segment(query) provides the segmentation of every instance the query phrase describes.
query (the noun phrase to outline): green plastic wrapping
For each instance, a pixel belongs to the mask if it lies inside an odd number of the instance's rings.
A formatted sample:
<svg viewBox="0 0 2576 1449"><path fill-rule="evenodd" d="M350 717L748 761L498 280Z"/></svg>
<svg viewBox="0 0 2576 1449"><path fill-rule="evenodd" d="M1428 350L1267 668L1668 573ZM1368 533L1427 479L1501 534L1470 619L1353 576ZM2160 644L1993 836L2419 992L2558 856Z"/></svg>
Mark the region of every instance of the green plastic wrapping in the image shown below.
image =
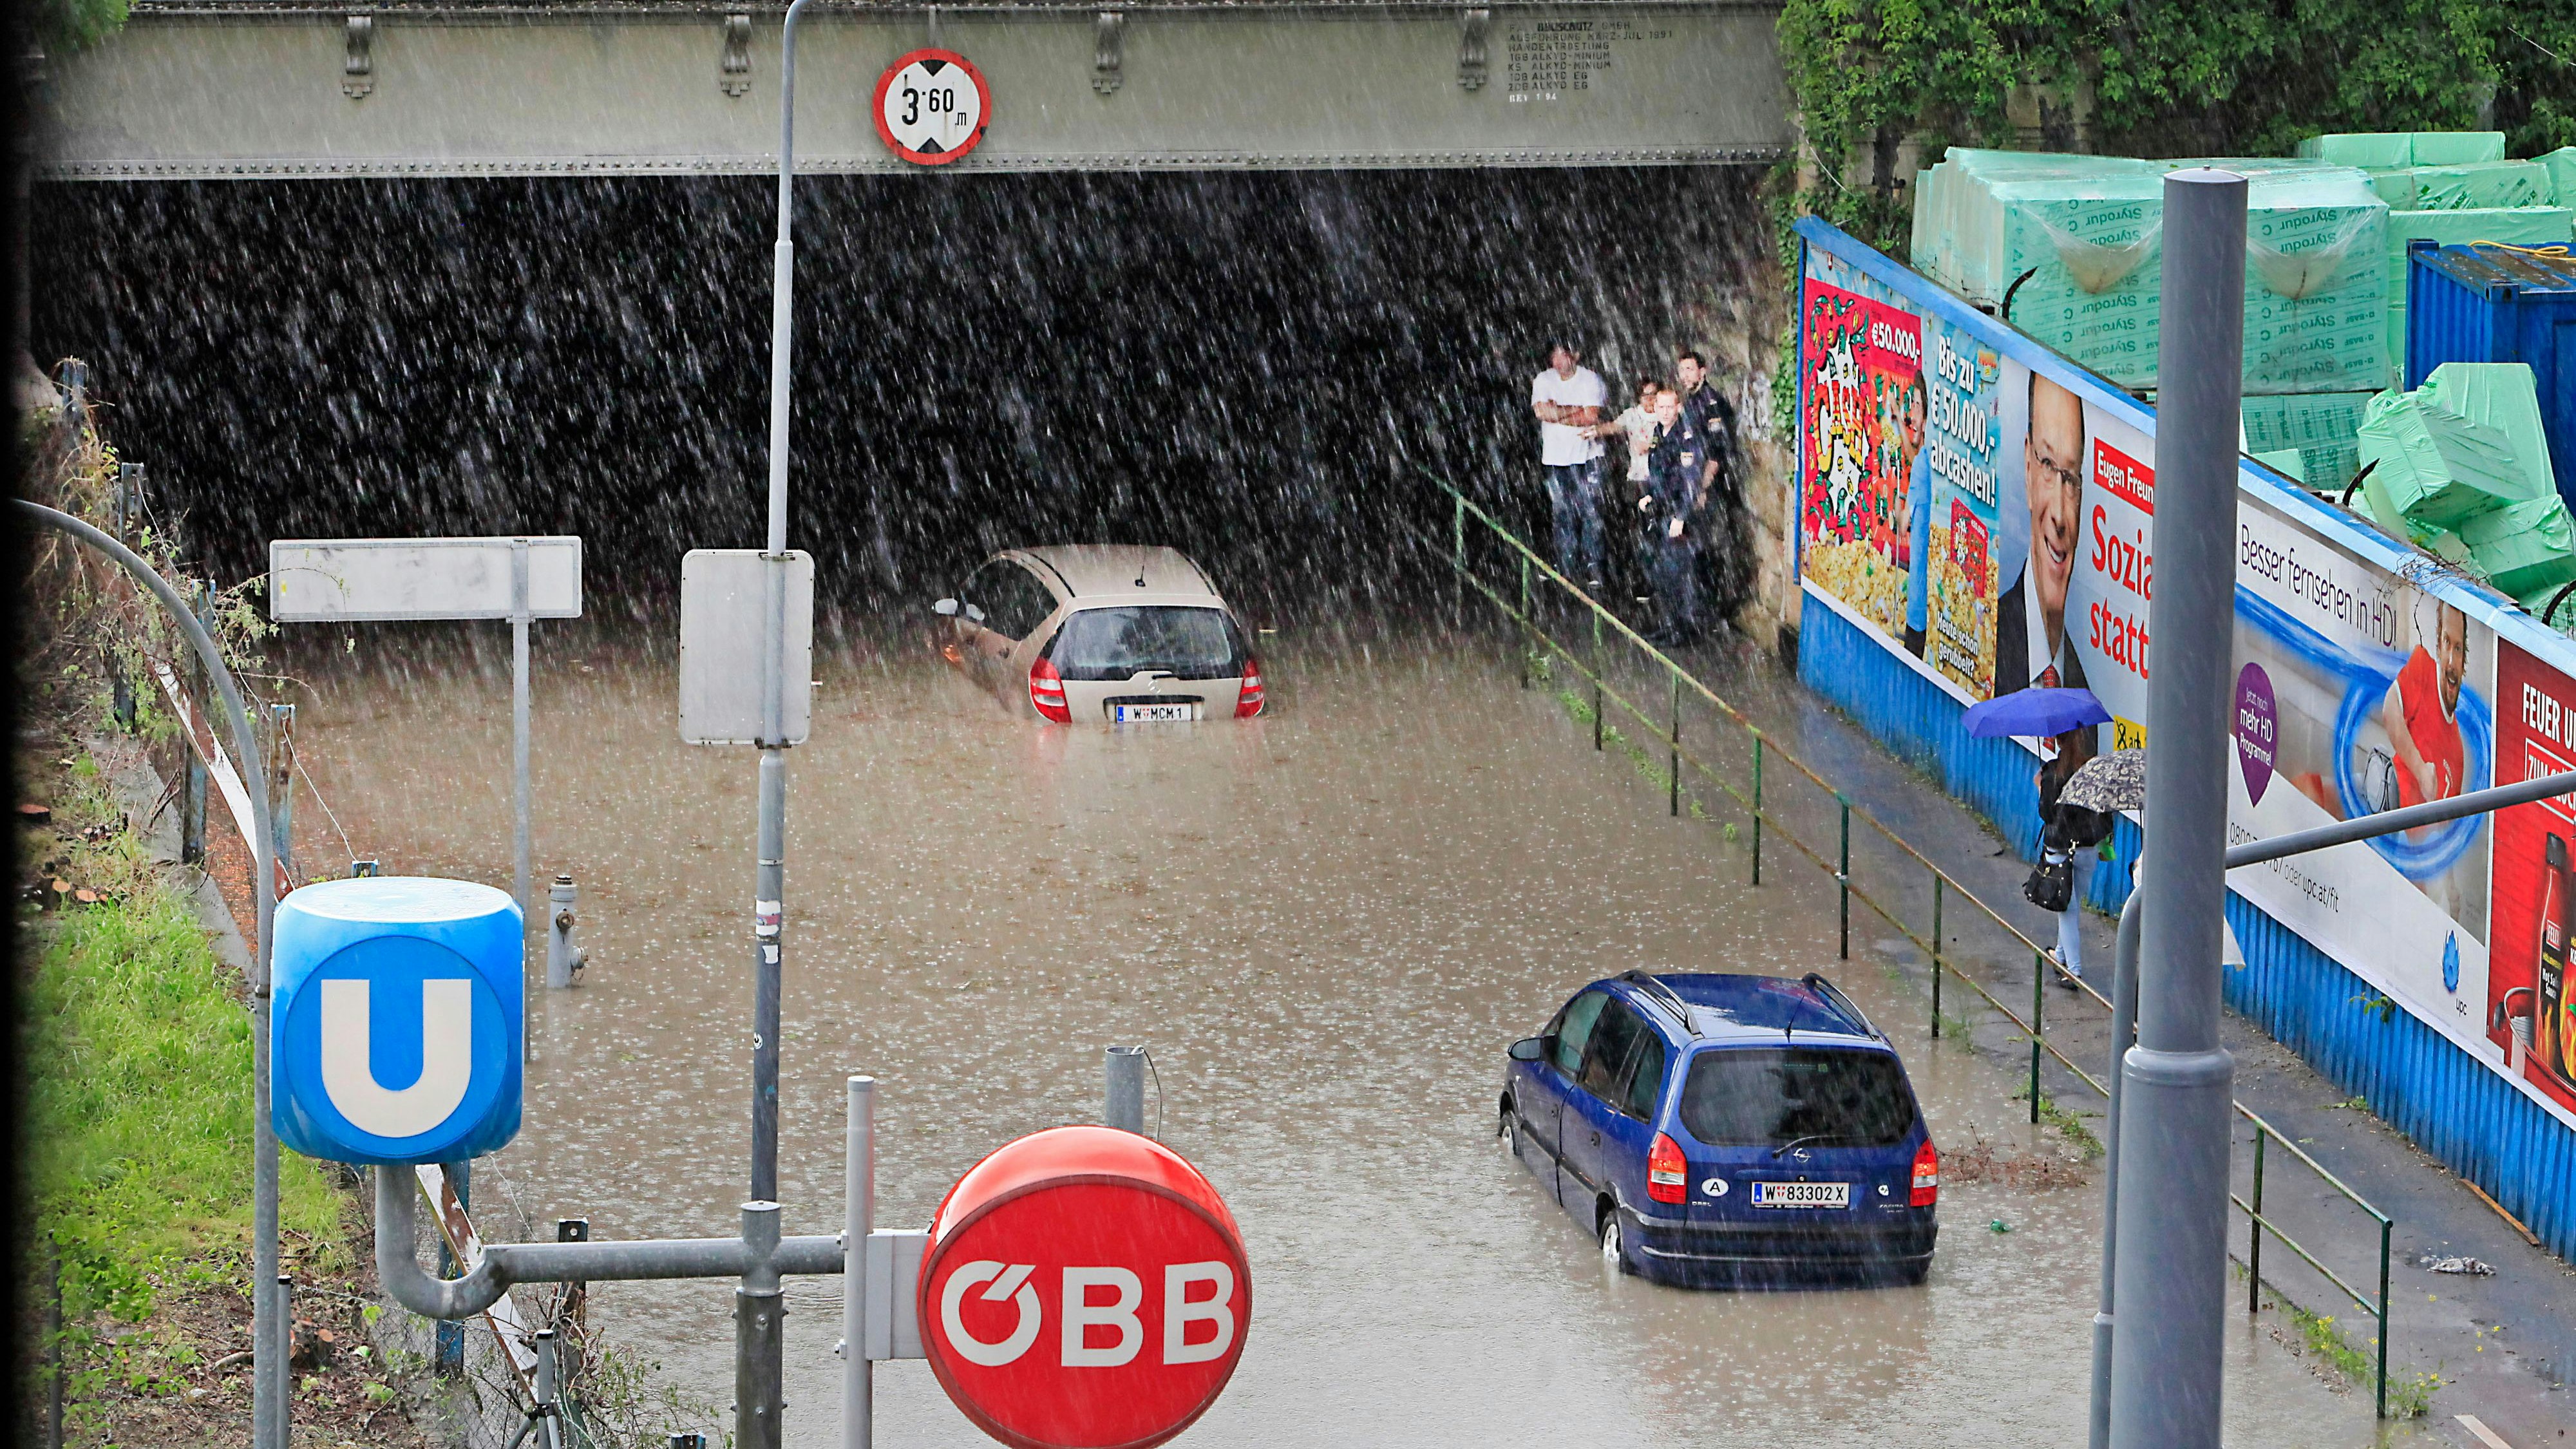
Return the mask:
<svg viewBox="0 0 2576 1449"><path fill-rule="evenodd" d="M2289 449L2276 451L2248 454L2256 461L2303 485L2307 483L2304 458L2299 450Z"/></svg>
<svg viewBox="0 0 2576 1449"><path fill-rule="evenodd" d="M2305 475L2315 487L2341 490L2359 473L2360 459L2357 438L2341 443L2300 449Z"/></svg>
<svg viewBox="0 0 2576 1449"><path fill-rule="evenodd" d="M2549 167L2534 161L2498 161L2444 166L2421 166L2369 172L2373 188L2393 210L2452 210L2506 208L2552 205L2557 187Z"/></svg>
<svg viewBox="0 0 2576 1449"><path fill-rule="evenodd" d="M2536 387L2528 365L2450 363L2436 369L2414 393L2385 392L2372 400L2358 434L2359 454L2372 467L2364 486L2376 518L2394 531L2419 525L2454 531L2479 514L2556 493L2541 430Z"/></svg>
<svg viewBox="0 0 2576 1449"><path fill-rule="evenodd" d="M2439 166L2504 160L2505 134L2500 131L2409 132L2411 164L2419 166Z"/></svg>
<svg viewBox="0 0 2576 1449"><path fill-rule="evenodd" d="M2576 208L2576 146L2568 146L2535 158L2533 163L2543 166L2550 174L2553 190L2553 205Z"/></svg>
<svg viewBox="0 0 2576 1449"><path fill-rule="evenodd" d="M2241 415L2248 448L2258 452L2290 448L2311 448L2352 445L2374 392L2348 391L2342 392L2248 396L2242 399Z"/></svg>
<svg viewBox="0 0 2576 1449"><path fill-rule="evenodd" d="M2310 137L2300 142L2297 151L2298 157L2342 165L2370 168L2395 168L2413 165L2412 136L2406 133L2345 133Z"/></svg>
<svg viewBox="0 0 2576 1449"><path fill-rule="evenodd" d="M2572 523L2563 501L2554 493L2469 518L2457 532L2482 571L2504 592L2518 596L2576 581L2576 521Z"/></svg>
<svg viewBox="0 0 2576 1449"><path fill-rule="evenodd" d="M2243 384L2249 393L2367 390L2387 385L2394 365L2385 344L2387 210L2358 170L2269 158L2269 162L2222 158L2172 165L2221 165L2248 175L2248 249Z"/></svg>
<svg viewBox="0 0 2576 1449"><path fill-rule="evenodd" d="M2392 364L2386 352L2386 209L2357 168L2279 157L2172 161L1957 148L1922 176L1913 231L1918 267L1973 301L2000 309L2010 293L2009 321L2060 352L2125 387L2151 387L2156 379L2161 270L2161 206L2165 173L2182 166L2218 164L2249 176L2245 388L2252 393L2371 390L2388 385Z"/></svg>

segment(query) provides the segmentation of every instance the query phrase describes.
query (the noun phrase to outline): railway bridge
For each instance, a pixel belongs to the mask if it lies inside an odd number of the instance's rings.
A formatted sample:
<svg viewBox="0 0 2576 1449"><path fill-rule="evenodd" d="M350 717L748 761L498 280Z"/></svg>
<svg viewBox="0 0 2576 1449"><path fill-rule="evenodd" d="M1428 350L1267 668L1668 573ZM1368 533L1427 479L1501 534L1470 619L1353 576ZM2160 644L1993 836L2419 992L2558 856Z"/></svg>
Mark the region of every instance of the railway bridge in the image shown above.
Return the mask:
<svg viewBox="0 0 2576 1449"><path fill-rule="evenodd" d="M816 174L910 171L878 138L870 104L877 76L906 51L937 46L967 55L988 81L993 105L984 143L940 173L1639 166L1768 163L1787 153L1793 127L1774 34L1778 5L1757 0L1563 0L1521 5L1172 1L1115 7L1059 3L939 5L900 0L809 10L799 37L798 169ZM781 6L643 3L322 5L303 0L138 0L122 32L51 64L42 103L41 173L53 180L265 180L299 178L733 174L775 170Z"/></svg>

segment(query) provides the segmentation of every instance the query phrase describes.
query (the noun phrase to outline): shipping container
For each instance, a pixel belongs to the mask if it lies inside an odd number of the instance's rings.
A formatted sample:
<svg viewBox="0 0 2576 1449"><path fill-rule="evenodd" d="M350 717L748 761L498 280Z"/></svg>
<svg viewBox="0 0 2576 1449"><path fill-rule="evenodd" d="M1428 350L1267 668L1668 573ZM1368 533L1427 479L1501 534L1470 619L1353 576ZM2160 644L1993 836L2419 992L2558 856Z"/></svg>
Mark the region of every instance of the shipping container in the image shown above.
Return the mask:
<svg viewBox="0 0 2576 1449"><path fill-rule="evenodd" d="M2419 241L2409 244L2407 256L2407 342L2404 363L2405 387L2417 388L2436 366L2449 362L2522 363L2532 367L2541 407L2543 430L2561 495L2576 499L2576 256L2565 248L2543 249L2484 244L2442 245Z"/></svg>

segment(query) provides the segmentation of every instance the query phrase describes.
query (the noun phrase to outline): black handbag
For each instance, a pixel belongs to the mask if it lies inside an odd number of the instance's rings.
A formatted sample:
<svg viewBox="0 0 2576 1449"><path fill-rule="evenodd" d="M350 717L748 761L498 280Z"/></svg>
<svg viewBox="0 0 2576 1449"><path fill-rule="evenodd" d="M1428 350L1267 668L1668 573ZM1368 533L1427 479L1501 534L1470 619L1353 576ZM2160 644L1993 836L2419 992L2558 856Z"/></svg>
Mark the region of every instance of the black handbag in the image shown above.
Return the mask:
<svg viewBox="0 0 2576 1449"><path fill-rule="evenodd" d="M2073 894L2072 852L2068 846L2052 843L2043 849L2043 854L2022 888L2025 899L2048 913L2061 913L2069 908Z"/></svg>

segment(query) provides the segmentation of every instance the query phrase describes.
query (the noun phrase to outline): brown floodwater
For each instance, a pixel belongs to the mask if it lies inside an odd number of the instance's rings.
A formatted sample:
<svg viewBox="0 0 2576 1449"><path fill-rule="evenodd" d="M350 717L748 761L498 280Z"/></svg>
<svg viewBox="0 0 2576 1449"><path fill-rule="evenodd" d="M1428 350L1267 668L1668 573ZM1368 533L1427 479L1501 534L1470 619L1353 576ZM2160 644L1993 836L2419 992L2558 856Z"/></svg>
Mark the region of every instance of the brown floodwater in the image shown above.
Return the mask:
<svg viewBox="0 0 2576 1449"><path fill-rule="evenodd" d="M1917 994L1868 960L1837 961L1830 884L1787 868L1748 888L1742 850L1710 822L1668 819L1661 785L1590 744L1546 690L1522 690L1510 665L1404 640L1263 639L1274 712L1253 723L1054 729L1007 716L926 659L846 657L825 667L811 743L791 753L780 1183L787 1232L838 1230L844 1076L880 1078L879 1223L918 1225L964 1168L1019 1133L1098 1117L1104 1045L1149 1046L1148 1120L1222 1190L1247 1236L1257 1304L1232 1387L1187 1438L1208 1445L1703 1443L1764 1429L1799 1443L2080 1444L2099 1243L2098 1189L1946 1185L1939 1256L1922 1288L1752 1294L1674 1290L1605 1274L1587 1237L1495 1143L1502 1050L1585 982L1630 967L1830 974L1882 1022L1922 1020ZM478 1200L495 1234L576 1214L601 1238L731 1233L746 1184L754 754L678 743L671 671L594 645L585 660L540 632L535 776L537 876L575 875L590 966L577 990L531 1003L538 1043L521 1137L477 1172ZM368 634L301 720L303 758L356 847L396 869L509 883L507 682L463 670L398 674L399 634ZM730 1427L730 1284L597 1286L592 1322L712 1408L705 1430ZM2367 1394L2335 1391L2258 1327L2228 1341L2230 1443L2327 1446L2377 1443ZM2041 1152L2006 1069L1907 1029L1895 1033L1939 1144ZM837 1443L838 1280L790 1280L787 1436L797 1446ZM986 1444L917 1362L877 1370L880 1444ZM309 805L298 824L314 854L341 848Z"/></svg>

